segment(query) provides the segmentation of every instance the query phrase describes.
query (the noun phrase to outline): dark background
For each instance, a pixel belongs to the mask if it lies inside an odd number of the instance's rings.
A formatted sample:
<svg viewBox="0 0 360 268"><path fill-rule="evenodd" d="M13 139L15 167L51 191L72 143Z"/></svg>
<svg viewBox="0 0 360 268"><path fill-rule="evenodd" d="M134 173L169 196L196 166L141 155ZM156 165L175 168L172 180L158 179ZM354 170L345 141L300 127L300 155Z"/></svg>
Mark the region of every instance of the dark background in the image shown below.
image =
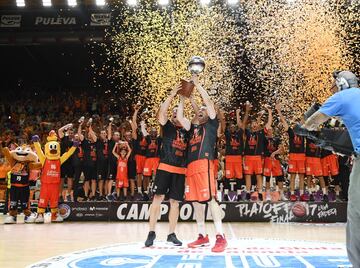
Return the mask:
<svg viewBox="0 0 360 268"><path fill-rule="evenodd" d="M41 32L42 37L52 36L53 41L40 41L34 37L40 34L29 26L25 32L12 29L0 29L0 37L4 42L0 42L1 78L2 97L13 95L20 90L30 91L37 90L61 90L88 91L102 93L108 90L115 90L114 84L105 77L98 77L95 84L93 62L99 67L105 61L101 55L103 52L101 47L92 43L89 39L95 37L101 42L110 42L106 38L104 27L95 31L84 28L72 29L64 29ZM346 41L350 47L350 53L354 56L355 62L353 70L359 75L360 31L360 21L359 16L350 16L348 10L360 9L360 2L354 5L354 1L342 1L340 9L338 1L334 1L337 7L336 12L342 12L343 26L346 34ZM37 3L20 9L14 6L13 0L8 0L6 5L0 5L0 13L13 11L42 12L47 12L50 10L40 7ZM247 84L247 88L256 88L251 85L257 80L249 65L247 69L239 73L238 81ZM103 12L111 11L112 6L102 8L91 5L91 0L79 1L80 5L74 9L78 12L93 10L99 10ZM230 11L237 13L239 26L246 29L241 20L241 6ZM261 93L261 85L256 87L257 92L249 92L249 96ZM64 13L65 7L59 6L49 8L53 10L60 10ZM238 59L247 62L247 54L241 54ZM28 38L29 41L17 42L19 37Z"/></svg>

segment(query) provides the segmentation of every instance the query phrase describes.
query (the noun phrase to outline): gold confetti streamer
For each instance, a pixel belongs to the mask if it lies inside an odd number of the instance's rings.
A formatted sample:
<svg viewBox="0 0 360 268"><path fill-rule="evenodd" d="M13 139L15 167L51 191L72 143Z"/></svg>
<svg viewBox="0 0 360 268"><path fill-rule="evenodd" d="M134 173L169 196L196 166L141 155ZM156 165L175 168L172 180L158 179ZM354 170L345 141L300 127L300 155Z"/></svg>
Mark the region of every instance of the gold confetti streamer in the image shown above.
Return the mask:
<svg viewBox="0 0 360 268"><path fill-rule="evenodd" d="M113 40L111 44L102 44L107 64L100 66L93 66L97 76L106 76L116 88L128 89L118 95L124 94L123 98L133 100L141 100L154 114L170 89L182 78L189 77L187 70L187 62L194 54L205 58L206 68L201 80L216 102L225 108L232 109L233 104L245 101L250 96L253 103L258 106L268 103L281 102L286 114L292 119L298 119L312 102L322 102L331 94L329 90L332 83L331 74L334 70L351 69L356 61L349 51L349 47L359 47L359 17L356 11L359 5L320 0L273 1L267 0L242 0L239 7L233 8L225 5L215 4L209 7L200 5L197 1L179 0L172 2L171 7L158 7L154 1L144 0L136 7L125 7L121 5L114 8L121 11L113 28L107 33Z"/></svg>

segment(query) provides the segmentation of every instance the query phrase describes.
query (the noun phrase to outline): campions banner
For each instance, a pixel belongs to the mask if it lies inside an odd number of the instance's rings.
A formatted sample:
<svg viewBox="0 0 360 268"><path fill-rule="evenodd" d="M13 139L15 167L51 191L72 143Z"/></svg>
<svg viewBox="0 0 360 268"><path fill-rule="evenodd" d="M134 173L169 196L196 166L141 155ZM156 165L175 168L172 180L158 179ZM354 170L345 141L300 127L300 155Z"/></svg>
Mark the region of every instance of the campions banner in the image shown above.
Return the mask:
<svg viewBox="0 0 360 268"><path fill-rule="evenodd" d="M274 203L266 202L233 202L224 202L220 204L222 215L222 220L228 222L275 222L279 223L294 222L316 222L321 223L346 222L346 213L347 203L318 203L312 202L308 203L302 202L278 202ZM72 221L100 221L104 220L109 221L148 221L149 217L150 202L85 202L81 203L64 203L60 205L60 211L65 220ZM194 221L194 210L191 203L181 203L180 210L179 221ZM160 211L161 216L159 221L167 221L170 206L168 202L164 202L161 206ZM211 220L211 214L208 208L206 208L206 219Z"/></svg>

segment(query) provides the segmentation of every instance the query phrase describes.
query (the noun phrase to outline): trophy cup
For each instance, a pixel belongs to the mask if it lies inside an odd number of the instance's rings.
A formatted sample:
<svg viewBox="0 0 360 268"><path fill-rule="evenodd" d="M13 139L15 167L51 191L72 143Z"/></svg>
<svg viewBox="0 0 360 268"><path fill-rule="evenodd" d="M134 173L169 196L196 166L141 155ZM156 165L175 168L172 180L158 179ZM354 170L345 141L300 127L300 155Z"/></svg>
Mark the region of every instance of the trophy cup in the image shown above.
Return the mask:
<svg viewBox="0 0 360 268"><path fill-rule="evenodd" d="M203 58L199 56L193 56L190 60L188 64L188 70L193 76L193 74L197 74L202 73L205 67L205 62ZM184 96L189 98L194 88L194 83L190 80L181 79L181 88L178 92L179 94Z"/></svg>

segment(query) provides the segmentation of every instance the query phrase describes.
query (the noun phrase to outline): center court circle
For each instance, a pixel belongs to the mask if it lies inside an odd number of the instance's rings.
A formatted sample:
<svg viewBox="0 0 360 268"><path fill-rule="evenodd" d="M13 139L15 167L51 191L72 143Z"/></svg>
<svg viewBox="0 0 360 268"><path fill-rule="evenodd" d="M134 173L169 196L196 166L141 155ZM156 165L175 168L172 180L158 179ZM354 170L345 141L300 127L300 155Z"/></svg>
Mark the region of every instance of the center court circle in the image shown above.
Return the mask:
<svg viewBox="0 0 360 268"><path fill-rule="evenodd" d="M228 247L224 253L216 254L211 252L211 247L207 247L195 249L190 249L186 247L180 247L170 246L163 242L157 242L155 246L150 248L145 248L142 243L120 244L88 249L50 258L28 266L28 268L37 268L41 267L56 268L64 267L75 268L113 268L117 267L122 268L163 268L192 267L196 268L203 267L209 268L226 267L236 268L271 267L294 267L298 268L305 267L333 268L342 267L352 267L346 255L346 248L344 244L319 242L280 240L270 239L244 239L228 240Z"/></svg>

